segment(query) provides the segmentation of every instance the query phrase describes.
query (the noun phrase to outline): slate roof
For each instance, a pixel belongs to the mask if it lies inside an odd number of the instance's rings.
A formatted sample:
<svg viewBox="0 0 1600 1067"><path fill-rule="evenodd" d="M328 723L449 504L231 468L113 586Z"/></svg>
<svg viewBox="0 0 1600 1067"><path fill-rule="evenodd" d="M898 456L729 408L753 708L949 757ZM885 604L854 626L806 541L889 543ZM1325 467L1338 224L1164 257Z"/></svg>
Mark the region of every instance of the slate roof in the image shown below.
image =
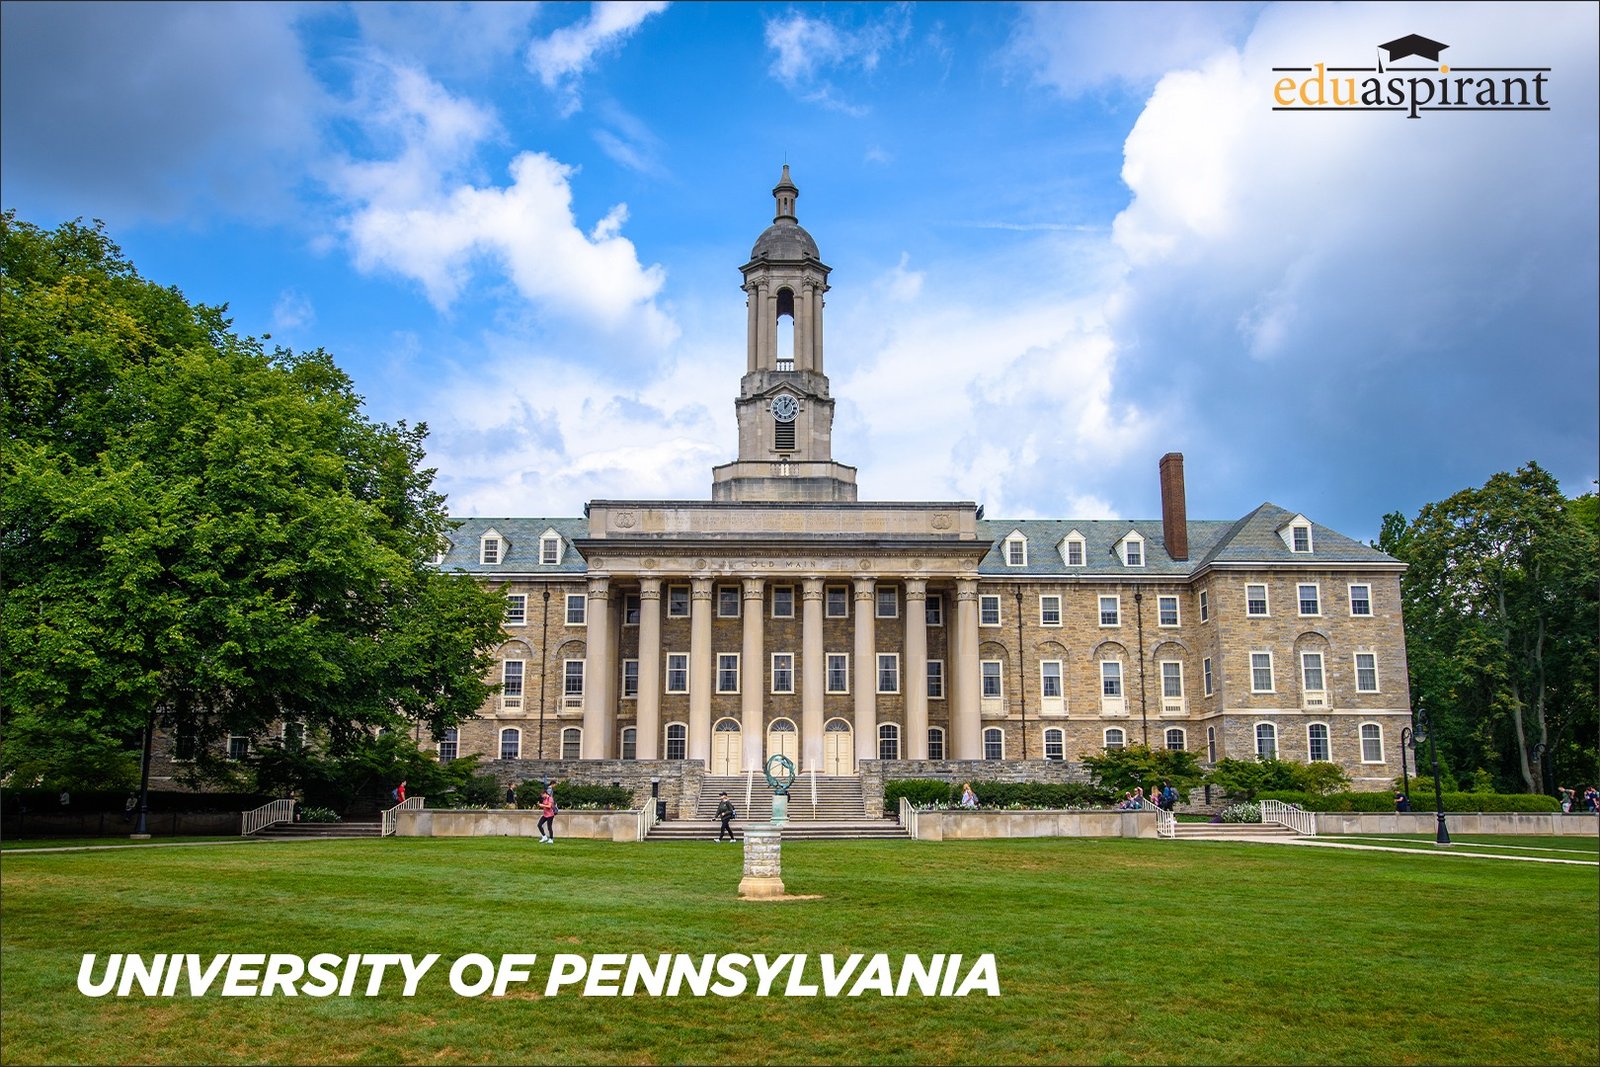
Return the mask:
<svg viewBox="0 0 1600 1067"><path fill-rule="evenodd" d="M985 576L1007 575L1109 577L1185 577L1211 564L1397 564L1392 557L1312 521L1312 553L1293 553L1278 532L1297 514L1266 502L1239 520L1189 520L1189 560L1173 561L1164 549L1160 519L982 519L977 522L978 535L992 543L978 570ZM460 525L448 535L452 544L440 567L482 575L545 574L584 574L587 564L572 543L589 535L586 518L470 517L454 520ZM1144 567L1125 568L1115 546L1132 530L1144 538ZM1085 566L1067 567L1057 546L1074 530L1085 538ZM1015 530L1028 539L1027 565L1012 568L1004 562L1004 540ZM502 562L495 565L480 564L480 537L492 528L504 537ZM564 538L561 563L541 565L539 538L552 528Z"/></svg>

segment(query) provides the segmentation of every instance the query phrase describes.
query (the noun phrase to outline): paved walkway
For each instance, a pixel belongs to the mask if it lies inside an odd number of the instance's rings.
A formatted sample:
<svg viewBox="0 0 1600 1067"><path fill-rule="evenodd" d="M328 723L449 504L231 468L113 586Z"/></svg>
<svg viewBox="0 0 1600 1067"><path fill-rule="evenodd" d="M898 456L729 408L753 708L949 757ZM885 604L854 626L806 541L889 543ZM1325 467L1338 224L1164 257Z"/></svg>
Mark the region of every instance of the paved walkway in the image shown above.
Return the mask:
<svg viewBox="0 0 1600 1067"><path fill-rule="evenodd" d="M1600 859L1589 860L1517 855L1470 851L1474 846L1470 844L1459 844L1443 848L1433 847L1394 847L1303 837L1297 835L1211 836L1185 836L1182 840L1226 841L1238 843L1254 843L1410 854L1494 859L1506 861L1600 866ZM1525 848L1528 846L1494 846L1493 847Z"/></svg>

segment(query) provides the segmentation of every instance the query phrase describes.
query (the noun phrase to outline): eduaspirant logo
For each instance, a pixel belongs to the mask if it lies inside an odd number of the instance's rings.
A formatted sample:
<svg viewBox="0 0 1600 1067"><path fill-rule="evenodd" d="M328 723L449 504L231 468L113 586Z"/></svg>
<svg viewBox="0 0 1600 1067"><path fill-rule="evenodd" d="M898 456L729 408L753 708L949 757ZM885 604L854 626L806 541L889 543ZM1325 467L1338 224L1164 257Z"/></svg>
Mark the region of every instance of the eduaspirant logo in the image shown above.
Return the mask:
<svg viewBox="0 0 1600 1067"><path fill-rule="evenodd" d="M1405 112L1407 118L1416 119L1423 112L1454 111L1548 111L1549 67L1452 66L1440 58L1449 45L1415 34L1409 34L1377 46L1377 64L1366 67L1329 67L1323 61L1307 67L1274 67L1273 111L1376 111ZM1427 66L1394 66L1407 59L1428 60Z"/></svg>

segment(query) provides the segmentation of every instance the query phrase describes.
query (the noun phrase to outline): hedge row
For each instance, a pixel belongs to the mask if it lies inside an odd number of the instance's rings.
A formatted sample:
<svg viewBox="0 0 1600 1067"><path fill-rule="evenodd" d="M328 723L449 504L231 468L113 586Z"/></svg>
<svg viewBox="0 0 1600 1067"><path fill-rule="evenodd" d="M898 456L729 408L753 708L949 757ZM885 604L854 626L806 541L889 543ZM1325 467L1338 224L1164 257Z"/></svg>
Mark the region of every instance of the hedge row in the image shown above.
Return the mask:
<svg viewBox="0 0 1600 1067"><path fill-rule="evenodd" d="M137 791L115 790L71 791L67 805L60 804L61 790L30 789L0 789L0 805L9 811L24 808L33 814L91 814L105 812L121 814L130 795L137 796ZM277 798L259 793L203 793L151 790L148 795L149 810L155 813L206 813L247 811L261 806Z"/></svg>
<svg viewBox="0 0 1600 1067"><path fill-rule="evenodd" d="M1258 799L1269 799L1298 805L1308 811L1329 812L1374 812L1391 813L1395 812L1394 795L1388 792L1342 792L1324 796L1292 791L1262 792ZM1554 812L1560 809L1554 798L1538 794L1498 794L1449 792L1442 795L1443 810L1448 813L1503 812ZM1410 797L1412 812L1434 812L1434 796L1431 790L1414 790Z"/></svg>
<svg viewBox="0 0 1600 1067"><path fill-rule="evenodd" d="M568 780L561 780L552 784L552 791L559 808L615 809L626 810L634 807L631 790L618 786L574 783ZM518 808L531 809L537 808L544 786L540 780L529 780L520 784L516 791Z"/></svg>
<svg viewBox="0 0 1600 1067"><path fill-rule="evenodd" d="M982 807L1014 807L1044 809L1109 806L1115 802L1114 792L1082 783L1003 782L975 781L971 785ZM960 801L961 784L933 779L905 779L886 782L884 790L884 802L887 813L897 811L901 796L920 807L954 805Z"/></svg>

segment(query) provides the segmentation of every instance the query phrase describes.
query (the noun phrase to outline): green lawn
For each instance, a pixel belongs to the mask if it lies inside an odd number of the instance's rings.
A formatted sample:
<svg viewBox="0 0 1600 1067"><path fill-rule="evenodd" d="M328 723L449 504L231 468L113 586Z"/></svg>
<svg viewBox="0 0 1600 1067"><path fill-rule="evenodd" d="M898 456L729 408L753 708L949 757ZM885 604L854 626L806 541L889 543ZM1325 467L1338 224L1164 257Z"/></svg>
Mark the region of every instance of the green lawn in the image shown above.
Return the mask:
<svg viewBox="0 0 1600 1067"><path fill-rule="evenodd" d="M1502 835L1482 834L1466 835L1451 833L1451 848L1460 851L1531 857L1595 860L1600 854L1600 836L1584 837L1569 835ZM1434 834L1371 834L1367 835L1319 835L1318 839L1346 843L1431 850L1437 848Z"/></svg>
<svg viewBox="0 0 1600 1067"><path fill-rule="evenodd" d="M742 850L708 843L640 845L500 839L367 841L3 855L0 883L0 1062L41 1062L614 1062L1595 1063L1600 909L1594 868L1226 843L1117 840L789 843L784 852L788 891L821 899L760 904L736 899ZM609 998L541 995L554 952L683 953L995 953L1000 998ZM83 952L442 953L416 997L336 998L85 998L75 987ZM443 979L450 960L469 953L538 952L537 981L502 998L459 998Z"/></svg>
<svg viewBox="0 0 1600 1067"><path fill-rule="evenodd" d="M0 851L15 851L47 848L75 848L172 845L228 841L238 842L242 839L238 835L218 836L160 836L140 841L132 840L128 834L118 836L100 837L30 838L0 841Z"/></svg>

